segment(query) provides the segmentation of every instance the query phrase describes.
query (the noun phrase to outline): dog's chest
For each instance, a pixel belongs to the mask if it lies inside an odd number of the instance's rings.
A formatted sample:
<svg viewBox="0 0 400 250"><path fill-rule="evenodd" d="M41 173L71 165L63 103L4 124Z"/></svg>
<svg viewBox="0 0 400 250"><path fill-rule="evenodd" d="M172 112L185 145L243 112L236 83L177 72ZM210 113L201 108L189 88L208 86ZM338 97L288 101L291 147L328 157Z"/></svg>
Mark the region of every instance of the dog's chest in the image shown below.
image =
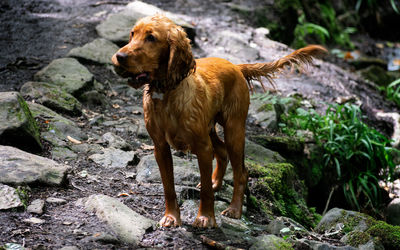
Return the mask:
<svg viewBox="0 0 400 250"><path fill-rule="evenodd" d="M193 130L196 124L191 114L193 108L189 105L185 105L178 100L170 99L162 93L153 92L151 96L153 108L150 111L149 115L156 125L156 127L164 136L169 145L177 150L185 152L187 151L191 151L191 146L193 138ZM148 132L152 134L152 131Z"/></svg>

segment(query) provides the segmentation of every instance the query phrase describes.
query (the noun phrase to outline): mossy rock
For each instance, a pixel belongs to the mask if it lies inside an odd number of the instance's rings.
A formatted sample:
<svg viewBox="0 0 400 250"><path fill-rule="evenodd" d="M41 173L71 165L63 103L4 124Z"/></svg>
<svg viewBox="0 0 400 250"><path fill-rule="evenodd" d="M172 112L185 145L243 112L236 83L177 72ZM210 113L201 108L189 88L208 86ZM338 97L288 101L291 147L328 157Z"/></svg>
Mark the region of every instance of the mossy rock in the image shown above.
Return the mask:
<svg viewBox="0 0 400 250"><path fill-rule="evenodd" d="M61 88L52 84L43 82L26 82L21 88L21 93L25 98L29 99L33 99L37 102L55 111L73 116L80 116L82 113L82 106L80 102L74 97Z"/></svg>
<svg viewBox="0 0 400 250"><path fill-rule="evenodd" d="M304 138L296 137L281 136L263 135L256 135L251 137L252 140L261 145L272 150L277 151L284 154L285 155L291 155L301 153L303 153L304 149Z"/></svg>
<svg viewBox="0 0 400 250"><path fill-rule="evenodd" d="M385 86L389 85L392 81L396 80L396 78L384 69L381 67L376 65L372 65L368 67L359 71L362 77L371 81L375 83L380 86Z"/></svg>
<svg viewBox="0 0 400 250"><path fill-rule="evenodd" d="M342 226L342 231L345 235L345 243L356 247L365 244L372 239L377 245L382 244L385 249L400 249L400 226L393 226L383 221L379 221L365 214L353 211L350 211L337 208L333 208L327 212L315 229L317 232L322 233L329 231L340 225Z"/></svg>
<svg viewBox="0 0 400 250"><path fill-rule="evenodd" d="M254 194L254 198L250 197L251 204L259 207L262 212L268 216L277 215L289 217L307 227L313 227L318 220L318 216L311 210L307 207L305 199L307 192L304 183L298 179L294 166L288 163L271 163L261 164L247 159L245 163L249 171L249 175L253 180L250 184L251 193Z"/></svg>
<svg viewBox="0 0 400 250"><path fill-rule="evenodd" d="M0 144L14 146L26 151L37 153L43 149L40 140L40 134L38 126L30 111L26 102L18 92L0 92L0 116L2 119L0 122Z"/></svg>

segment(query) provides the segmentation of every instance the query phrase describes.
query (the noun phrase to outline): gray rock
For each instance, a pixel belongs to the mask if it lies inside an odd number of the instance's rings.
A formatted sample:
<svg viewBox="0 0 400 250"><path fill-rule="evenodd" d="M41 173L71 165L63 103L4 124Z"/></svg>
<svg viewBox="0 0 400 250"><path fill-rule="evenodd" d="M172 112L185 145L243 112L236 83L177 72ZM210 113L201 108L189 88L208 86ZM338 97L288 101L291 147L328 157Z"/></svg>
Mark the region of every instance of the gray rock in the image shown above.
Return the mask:
<svg viewBox="0 0 400 250"><path fill-rule="evenodd" d="M301 242L303 247L302 249L304 249L306 246L308 249L317 250L354 250L359 249L349 246L337 246L328 244L328 243L305 239L301 239L297 241L300 242Z"/></svg>
<svg viewBox="0 0 400 250"><path fill-rule="evenodd" d="M214 35L214 43L217 47L224 48L224 53L231 55L235 55L235 57L240 58L242 62L245 61L249 62L253 62L259 57L259 53L257 49L249 46L249 42L251 38L250 34L241 33L235 32L228 30L224 30L215 34ZM224 58L229 60L231 58ZM233 63L239 63L234 61L233 61Z"/></svg>
<svg viewBox="0 0 400 250"><path fill-rule="evenodd" d="M400 198L395 198L397 199L393 199L389 204L386 209L386 221L391 224L394 225L400 226Z"/></svg>
<svg viewBox="0 0 400 250"><path fill-rule="evenodd" d="M283 239L274 235L261 235L257 237L256 236L256 241L250 248L250 250L270 250L285 249L289 249L291 248L291 244L287 242Z"/></svg>
<svg viewBox="0 0 400 250"><path fill-rule="evenodd" d="M89 43L88 43L81 47L77 47L72 49L66 56L78 58L102 64L112 64L111 59L114 53L118 51L119 47L113 43L108 40L102 38L98 38Z"/></svg>
<svg viewBox="0 0 400 250"><path fill-rule="evenodd" d="M200 180L200 175L198 167L197 161L191 161L174 156L173 155L174 173L174 180L175 184L194 186L198 184ZM137 175L136 180L140 182L144 182L146 183L150 182L161 183L161 178L156 160L155 159L154 155L147 155L142 158L139 163L137 167Z"/></svg>
<svg viewBox="0 0 400 250"><path fill-rule="evenodd" d="M82 95L79 96L79 100L90 107L105 106L107 105L107 100L104 94L103 94L96 90L85 91Z"/></svg>
<svg viewBox="0 0 400 250"><path fill-rule="evenodd" d="M93 81L94 77L88 70L88 69L81 64L75 59L71 58L62 58L51 61L51 63L41 70L34 75L34 80L36 81L47 82L52 84L66 91L66 92L75 96L79 96L83 91L88 89L93 86Z"/></svg>
<svg viewBox="0 0 400 250"><path fill-rule="evenodd" d="M27 151L38 152L42 150L42 146L40 142L40 133L36 122L33 118L27 104L18 92L0 92L0 144L14 146Z"/></svg>
<svg viewBox="0 0 400 250"><path fill-rule="evenodd" d="M56 146L51 149L51 155L53 159L60 160L69 160L76 159L77 155L77 154L72 151L68 146L62 147L61 147ZM49 138L47 137L46 137L47 139Z"/></svg>
<svg viewBox="0 0 400 250"><path fill-rule="evenodd" d="M123 168L127 166L129 164L135 161L135 153L132 151L126 152L122 150L113 148L104 148L100 154L94 154L90 156L89 155L89 159L102 166L102 167L111 168Z"/></svg>
<svg viewBox="0 0 400 250"><path fill-rule="evenodd" d="M107 146L113 148L120 149L125 151L133 149L131 148L133 147L129 144L122 138L121 137L110 132L106 132L102 137L102 138L106 143L107 141Z"/></svg>
<svg viewBox="0 0 400 250"><path fill-rule="evenodd" d="M277 104L273 104L269 99L265 100L262 95L254 95L251 97L251 101L249 109L249 121L259 126L264 129L269 129L267 130L275 131L278 127L278 117L282 114L283 110L281 106Z"/></svg>
<svg viewBox="0 0 400 250"><path fill-rule="evenodd" d="M136 22L141 18L146 16L150 16L159 13L163 13L169 18L177 24L183 27L187 32L190 39L193 40L195 34L194 27L189 23L183 20L183 19L172 13L164 11L152 5L139 1L134 1L127 5L125 9L121 12L116 14L109 15L108 18L97 26L96 25L96 30L100 36L113 42L125 44L129 41L129 35L130 31Z"/></svg>
<svg viewBox="0 0 400 250"><path fill-rule="evenodd" d="M45 126L47 127L47 131L41 133L42 138L53 146L51 152L53 158L66 160L76 158L76 152L87 152L93 150L100 145L89 145L85 143L77 145L68 140L68 136L80 141L84 141L88 139L88 136L72 121L39 104L28 102L29 107L35 119L45 122Z"/></svg>
<svg viewBox="0 0 400 250"><path fill-rule="evenodd" d="M69 166L60 164L52 160L28 153L12 147L6 146L0 146L0 182L2 183L16 185L39 183L51 185L61 185L65 180L67 172L70 168Z"/></svg>
<svg viewBox="0 0 400 250"><path fill-rule="evenodd" d="M307 232L307 230L301 225L295 221L290 218L284 217L277 217L269 223L267 227L268 232L274 235L280 236L284 236L284 234L282 234L282 229L287 228L289 229L289 231L294 233L299 232Z"/></svg>
<svg viewBox="0 0 400 250"><path fill-rule="evenodd" d="M138 137L144 139L149 139L150 137L150 136L145 126L144 120L142 119L138 119L138 122L139 126L138 124L137 135Z"/></svg>
<svg viewBox="0 0 400 250"><path fill-rule="evenodd" d="M357 230L363 232L368 228L366 221L368 218L366 215L353 211L346 210L338 208L333 208L327 212L323 217L317 226L316 225L315 231L321 233L328 232L334 230L339 230L343 227L343 223L349 221L357 221L357 223L353 226L352 230Z"/></svg>
<svg viewBox="0 0 400 250"><path fill-rule="evenodd" d="M74 97L61 88L52 84L48 83L40 82L27 82L22 86L20 91L22 95L26 98L33 99L37 102L55 111L67 114L73 116L78 116L82 114L82 106L80 102Z"/></svg>
<svg viewBox="0 0 400 250"><path fill-rule="evenodd" d="M65 204L68 202L65 199L53 197L48 197L46 200L47 203L57 204L60 205Z"/></svg>
<svg viewBox="0 0 400 250"><path fill-rule="evenodd" d="M156 224L155 222L138 214L122 203L117 199L108 196L102 195L93 195L88 197L84 203L86 210L90 212L95 212L97 217L101 220L106 222L110 227L118 236L121 240L127 243L132 244L136 246L143 236L149 230L153 229Z"/></svg>
<svg viewBox="0 0 400 250"><path fill-rule="evenodd" d="M245 157L254 161L265 164L266 163L278 163L285 162L285 159L278 153L268 149L255 143L251 141L246 139L245 144Z"/></svg>
<svg viewBox="0 0 400 250"><path fill-rule="evenodd" d="M185 200L181 206L180 205L181 213L181 220L189 224L193 223L197 215L199 207L199 200ZM226 202L220 201L216 201L215 200L214 205L216 220L218 225L221 225L221 217L223 217L220 213L225 209L226 209L228 205Z"/></svg>
<svg viewBox="0 0 400 250"><path fill-rule="evenodd" d="M18 208L23 206L23 204L18 194L16 189L14 188L0 183L0 210L5 210L13 208Z"/></svg>
<svg viewBox="0 0 400 250"><path fill-rule="evenodd" d="M31 203L27 208L27 212L42 215L44 211L44 207L45 203L44 200L38 199L36 199L31 202Z"/></svg>

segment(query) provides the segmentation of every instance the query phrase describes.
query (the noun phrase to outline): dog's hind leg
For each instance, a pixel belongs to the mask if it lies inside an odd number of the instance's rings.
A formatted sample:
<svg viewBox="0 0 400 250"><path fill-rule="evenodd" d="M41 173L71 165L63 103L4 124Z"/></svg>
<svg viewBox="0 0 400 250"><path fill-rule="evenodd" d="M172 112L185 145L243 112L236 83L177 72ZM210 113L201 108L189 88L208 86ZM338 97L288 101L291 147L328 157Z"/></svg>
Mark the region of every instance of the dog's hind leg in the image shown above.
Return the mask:
<svg viewBox="0 0 400 250"><path fill-rule="evenodd" d="M246 189L248 178L248 172L244 164L244 155L245 133L245 119L231 119L226 122L224 131L225 135L225 143L229 156L230 161L233 169L234 183L234 187L233 196L229 207L222 212L223 215L233 218L240 218L242 213L242 207L245 189Z"/></svg>
<svg viewBox="0 0 400 250"><path fill-rule="evenodd" d="M211 131L210 136L212 143L214 151L214 155L217 161L216 167L213 172L212 177L212 185L214 192L220 190L222 186L223 178L225 174L228 162L228 156L225 144L217 135L215 129Z"/></svg>

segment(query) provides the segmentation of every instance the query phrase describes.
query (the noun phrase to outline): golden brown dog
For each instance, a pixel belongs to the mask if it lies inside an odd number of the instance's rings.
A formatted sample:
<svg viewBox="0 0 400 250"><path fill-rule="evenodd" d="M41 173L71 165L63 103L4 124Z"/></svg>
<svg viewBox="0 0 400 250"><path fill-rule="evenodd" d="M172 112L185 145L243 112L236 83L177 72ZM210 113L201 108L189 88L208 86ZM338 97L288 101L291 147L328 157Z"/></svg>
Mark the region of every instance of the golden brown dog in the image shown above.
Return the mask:
<svg viewBox="0 0 400 250"><path fill-rule="evenodd" d="M248 175L244 162L245 125L249 104L249 88L252 89L251 80L258 80L262 77L271 78L275 72L293 64L311 63L312 57L327 51L323 48L315 45L302 48L283 58L271 63L244 64L236 65L219 58L208 58L194 59L191 50L190 42L182 28L176 25L162 14L140 19L131 31L129 43L118 51L112 58L117 73L124 77L128 77L128 84L136 88L145 85L143 100L144 116L146 127L154 143L154 153L161 175L164 189L166 208L164 216L160 222L161 226L169 227L181 225L180 212L177 202L174 184L173 165L170 146L182 151L190 151L197 155L201 178L200 204L198 214L193 224L197 227L215 227L214 202L214 191L220 190L229 158L234 172L234 190L232 200L228 208L223 211L223 215L234 218L241 218L244 192L247 185ZM224 142L220 140L215 131L216 122L224 128ZM217 166L212 173L212 162L215 155Z"/></svg>

